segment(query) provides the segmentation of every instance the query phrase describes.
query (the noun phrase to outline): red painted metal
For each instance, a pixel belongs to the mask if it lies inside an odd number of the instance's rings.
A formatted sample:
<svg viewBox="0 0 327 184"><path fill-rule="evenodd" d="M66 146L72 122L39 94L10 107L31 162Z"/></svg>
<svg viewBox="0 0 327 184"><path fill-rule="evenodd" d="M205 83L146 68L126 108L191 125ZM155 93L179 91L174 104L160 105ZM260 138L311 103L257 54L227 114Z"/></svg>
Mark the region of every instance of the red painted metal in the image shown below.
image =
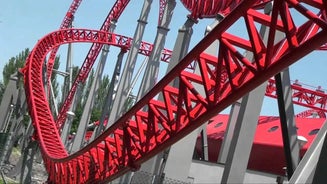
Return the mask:
<svg viewBox="0 0 327 184"><path fill-rule="evenodd" d="M327 112L327 106L326 108L327 102L327 95L324 91L317 89L318 90L313 90L306 88L302 87L300 84L294 83L291 85L292 91L292 95L293 103L313 109L324 112ZM269 78L268 83L266 90L266 96L277 98L275 80Z"/></svg>
<svg viewBox="0 0 327 184"><path fill-rule="evenodd" d="M309 109L307 110L302 112L296 115L296 117L303 118L310 117L314 117L319 116L317 117L322 118L326 119L326 113L323 111L319 111L311 109Z"/></svg>
<svg viewBox="0 0 327 184"><path fill-rule="evenodd" d="M75 80L69 93L61 109L58 117L56 121L58 128L62 126L67 116L65 112L67 112L71 104L79 83L84 83L94 63L96 58L101 50L102 46L101 44L93 44L81 68L83 68L79 72L78 76ZM130 0L117 0L106 19L102 26L100 30L109 31L111 21L117 21L120 16L125 8L128 4ZM139 52L144 55L149 56L152 50L153 46L152 44L146 42L142 42L140 47ZM163 49L162 54L161 61L169 62L171 55L172 51L167 49ZM167 3L167 0L160 0L159 17L159 23L162 18L164 9ZM131 45L120 45L129 49ZM49 70L48 73L52 73ZM51 67L52 70L52 66L48 66Z"/></svg>
<svg viewBox="0 0 327 184"><path fill-rule="evenodd" d="M64 19L61 24L59 29L63 29L68 28L70 27L72 22L74 18L75 13L77 10L82 1L83 0L73 0L73 1L68 10L64 18ZM47 79L50 80L52 73L52 71L56 55L57 51L58 51L59 47L55 48L54 48L50 54L50 56L48 60L47 67Z"/></svg>
<svg viewBox="0 0 327 184"><path fill-rule="evenodd" d="M199 18L213 18L220 14L224 16L228 15L241 1L242 0L217 0L213 1L203 0L181 0L182 4L192 13L188 16L196 21ZM259 0L261 1L257 1L255 5L253 5L253 9L254 7L258 8L262 8L266 3L271 2L271 0Z"/></svg>
<svg viewBox="0 0 327 184"><path fill-rule="evenodd" d="M131 46L132 42L132 38L116 34L112 37L115 37L115 42L114 46L129 50ZM146 42L142 41L140 45L140 47L138 51L140 55L141 54L146 56L150 56L151 53L153 48L153 44ZM171 57L172 51L168 49L163 49L160 57L161 61L169 63L168 62L170 61ZM63 116L59 116L57 120L58 127L61 127L63 124L66 117L66 115L61 115ZM70 101L66 99L67 106L71 104L71 99ZM187 67L190 68L188 69L194 70L194 66L191 65ZM65 111L63 109L66 109L65 105L62 109L61 111ZM72 85L74 86L72 87L76 90L77 86ZM75 93L77 91L72 91Z"/></svg>
<svg viewBox="0 0 327 184"><path fill-rule="evenodd" d="M276 74L327 42L327 20L302 5L309 4L325 14L326 8L321 0L312 1L280 0L275 0L271 17L253 8L260 1L248 0L241 2L230 14L201 41L146 95L115 123L94 141L76 153L68 155L62 144L53 118L42 87L42 67L46 54L54 48L62 44L73 42L90 42L98 44L104 44L119 45L115 34L102 31L97 31L78 29L61 30L51 33L40 40L32 51L24 69L24 83L26 91L29 112L36 130L46 168L49 174L49 181L59 183L82 183L93 182L104 183L117 177L130 170L138 169L139 165L173 144L191 132L241 97ZM289 7L308 18L308 22L316 23L319 28L313 36L307 37L301 37L307 30L306 23L294 25ZM249 35L247 39L227 31L236 21L245 19L244 25ZM255 26L255 22L268 26L270 30L267 45L261 38ZM210 46L214 41L219 41L218 58L203 54L204 50ZM254 54L254 62L250 61L241 54L238 47ZM193 74L186 68L192 63L200 66L200 74ZM279 42L275 42L274 36L277 30L283 32L286 37ZM198 93L193 84L201 85L206 94ZM179 86L175 88L168 85L174 80L179 80ZM165 97L162 101L156 99L159 93ZM83 65L82 72L91 65Z"/></svg>
<svg viewBox="0 0 327 184"><path fill-rule="evenodd" d="M103 45L98 43L93 43L86 57L72 86L60 110L60 112L56 121L57 127L60 128L64 122L67 116L66 112L68 112L77 89L78 84L80 83L84 83L97 57L100 52ZM130 1L131 0L117 0L110 11L103 24L100 29L102 31L109 31L110 25L112 22L116 22Z"/></svg>

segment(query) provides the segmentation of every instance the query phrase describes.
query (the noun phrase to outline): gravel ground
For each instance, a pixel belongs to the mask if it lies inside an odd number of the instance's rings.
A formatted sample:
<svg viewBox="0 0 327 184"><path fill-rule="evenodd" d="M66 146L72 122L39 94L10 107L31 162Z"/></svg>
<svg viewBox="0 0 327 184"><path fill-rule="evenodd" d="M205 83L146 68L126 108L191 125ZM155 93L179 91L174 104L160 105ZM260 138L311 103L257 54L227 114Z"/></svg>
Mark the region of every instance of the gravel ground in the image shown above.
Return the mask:
<svg viewBox="0 0 327 184"><path fill-rule="evenodd" d="M2 165L1 170L4 175L6 179L5 179L7 183L19 183L19 178L10 178L8 175L8 173L14 169L17 163L21 156L20 152L15 149L14 149L9 160L9 163L4 163L6 164ZM33 163L32 173L31 184L42 184L46 182L47 180L47 173L44 167L43 163L38 163L35 159ZM2 179L3 178L0 178L0 182Z"/></svg>

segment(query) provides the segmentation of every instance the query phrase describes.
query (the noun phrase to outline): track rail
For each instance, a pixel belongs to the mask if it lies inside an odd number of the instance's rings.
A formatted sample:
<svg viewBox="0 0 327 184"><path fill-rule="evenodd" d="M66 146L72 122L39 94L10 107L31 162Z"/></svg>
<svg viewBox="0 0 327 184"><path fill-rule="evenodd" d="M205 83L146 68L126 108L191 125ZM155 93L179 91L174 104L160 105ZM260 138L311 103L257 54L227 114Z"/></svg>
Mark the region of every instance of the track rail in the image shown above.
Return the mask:
<svg viewBox="0 0 327 184"><path fill-rule="evenodd" d="M324 111L319 111L311 109L309 109L307 110L295 115L296 117L305 118L314 116L318 116L320 118L325 118L326 120L326 115Z"/></svg>
<svg viewBox="0 0 327 184"><path fill-rule="evenodd" d="M327 112L327 95L324 91L317 89L318 90L313 90L305 88L304 89L301 85L294 83L291 85L292 93L292 97L293 103L299 105L313 109L318 110L318 112ZM270 97L277 98L275 80L271 79L270 79L267 86L265 95Z"/></svg>
<svg viewBox="0 0 327 184"><path fill-rule="evenodd" d="M63 29L70 28L71 25L74 18L74 16L78 8L82 1L83 0L73 0L72 3L69 8L59 28L59 29ZM50 80L52 73L52 71L56 55L57 52L59 48L58 46L57 48L55 48L51 51L49 59L47 65L47 80Z"/></svg>
<svg viewBox="0 0 327 184"><path fill-rule="evenodd" d="M228 15L228 14L236 8L242 0L217 0L213 1L201 0L181 0L181 1L185 7L186 8L191 12L189 16L191 18L195 20L199 19L200 18L215 18L218 14L224 16ZM271 0L257 0L255 4L253 4L252 8L260 8L262 9L265 5L267 3L271 2Z"/></svg>
<svg viewBox="0 0 327 184"><path fill-rule="evenodd" d="M275 0L271 17L252 8L258 1L247 0L242 2L230 14L186 55L174 69L168 74L146 95L115 123L95 140L84 148L76 153L68 155L60 139L56 125L47 102L42 83L42 67L46 54L54 48L60 45L72 42L92 42L90 43L116 45L115 34L106 32L81 29L73 29L61 30L51 33L40 40L32 51L24 69L24 82L30 114L34 126L36 130L46 168L49 174L49 182L56 183L104 183L113 179L130 170L138 169L141 164L185 136L238 99L276 74L327 42L326 4L319 0L307 1L286 0L288 1ZM240 19L244 20L244 30L248 32L248 39L228 32L229 28ZM269 26L268 42L264 42L259 35L255 22ZM217 40L219 41L218 58L204 54L203 51ZM289 6L294 7L292 11L296 11L308 19L308 20L300 24L294 24ZM254 54L254 60L250 61L242 55L238 49L245 50ZM191 73L187 68L191 63L200 67L200 74ZM282 41L275 43L274 39L276 31L284 32L285 37ZM307 25L314 25L319 28L307 36L303 36L309 29ZM203 87L205 93L200 95L194 85ZM179 86L175 88L169 85L174 80L179 80ZM160 93L165 98L161 102L156 98ZM312 12L307 6L313 6L318 12Z"/></svg>
<svg viewBox="0 0 327 184"><path fill-rule="evenodd" d="M96 59L100 52L103 45L99 43L95 42L96 43L93 43L90 49L87 54L87 55L75 80L72 85L72 87L69 92L60 110L60 112L56 121L57 127L60 128L63 124L67 116L66 112L68 112L77 89L78 84L80 83L84 83ZM102 25L100 29L101 31L105 31L108 32L111 26L111 23L116 22L119 18L128 4L129 4L130 0L117 0L110 11Z"/></svg>

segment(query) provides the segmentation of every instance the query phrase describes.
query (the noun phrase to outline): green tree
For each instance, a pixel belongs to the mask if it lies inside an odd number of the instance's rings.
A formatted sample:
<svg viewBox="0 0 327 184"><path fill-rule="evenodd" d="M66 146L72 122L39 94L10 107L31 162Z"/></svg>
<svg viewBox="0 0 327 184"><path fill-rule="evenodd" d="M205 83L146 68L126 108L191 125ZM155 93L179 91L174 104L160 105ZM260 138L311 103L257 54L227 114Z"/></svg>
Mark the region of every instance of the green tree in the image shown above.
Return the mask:
<svg viewBox="0 0 327 184"><path fill-rule="evenodd" d="M97 91L97 94L95 94L94 105L92 109L91 115L90 122L94 122L99 120L102 112L103 105L105 100L106 94L108 92L109 84L109 76L105 74L100 82L100 85ZM79 98L80 100L77 104L75 111L75 117L72 124L71 131L69 132L76 132L82 115L86 100L87 100L92 83L94 79L94 70L91 70L91 71L87 80L81 89L82 91L82 96Z"/></svg>
<svg viewBox="0 0 327 184"><path fill-rule="evenodd" d="M25 49L25 50L20 53L15 57L10 58L8 62L8 63L5 64L3 71L3 78L4 86L7 86L8 83L11 75L18 71L20 69L24 67L25 63L26 60L30 52L28 48Z"/></svg>
<svg viewBox="0 0 327 184"><path fill-rule="evenodd" d="M93 69L92 69L90 73L89 74L87 81L85 83L83 90L81 101L83 107L84 109L85 104L89 94L94 78L95 73Z"/></svg>
<svg viewBox="0 0 327 184"><path fill-rule="evenodd" d="M127 112L135 103L135 99L136 97L131 93L128 97L124 105L124 110L123 108L124 112Z"/></svg>
<svg viewBox="0 0 327 184"><path fill-rule="evenodd" d="M30 53L28 48L27 48L24 50L16 56L15 57L11 57L7 63L5 64L2 72L3 74L3 81L0 82L0 101L2 100L3 96L3 94L9 81L12 74L19 71L19 69L23 68L26 60L29 54Z"/></svg>
<svg viewBox="0 0 327 184"><path fill-rule="evenodd" d="M5 89L5 87L2 81L0 81L0 103L1 101L2 100Z"/></svg>
<svg viewBox="0 0 327 184"><path fill-rule="evenodd" d="M20 69L24 67L27 58L30 53L30 52L28 48L27 48L22 51L16 56L15 57L11 57L7 63L5 64L2 72L3 74L3 82L0 82L0 101L2 100L3 94L11 77L14 73L19 72ZM59 92L58 87L59 85L56 78L56 74L54 72L53 75L51 77L52 84L55 96L57 96ZM59 61L60 57L59 56L55 58L54 69L58 69L60 64ZM19 87L24 87L22 86L23 82L23 78L22 77L20 82L19 80L21 86ZM50 103L53 103L51 100Z"/></svg>
<svg viewBox="0 0 327 184"><path fill-rule="evenodd" d="M104 103L105 99L105 98L108 92L110 83L109 77L108 75L104 75L101 81L100 80L100 85L98 90L97 93L95 100L94 108L98 109L102 109L105 102Z"/></svg>

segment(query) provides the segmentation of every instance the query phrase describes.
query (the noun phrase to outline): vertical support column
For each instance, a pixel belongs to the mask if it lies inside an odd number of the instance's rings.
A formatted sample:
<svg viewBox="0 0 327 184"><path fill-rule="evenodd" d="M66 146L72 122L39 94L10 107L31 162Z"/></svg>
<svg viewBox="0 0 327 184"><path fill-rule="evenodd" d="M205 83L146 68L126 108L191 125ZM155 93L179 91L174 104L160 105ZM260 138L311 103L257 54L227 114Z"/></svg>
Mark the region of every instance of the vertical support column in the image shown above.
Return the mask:
<svg viewBox="0 0 327 184"><path fill-rule="evenodd" d="M241 106L241 100L239 100L233 104L232 105L229 115L229 118L227 128L225 132L224 137L220 150L218 159L218 163L222 163L222 164L226 163L227 158L229 151L230 145L231 147L231 143L233 136L233 132L234 132L237 119Z"/></svg>
<svg viewBox="0 0 327 184"><path fill-rule="evenodd" d="M79 124L77 133L76 133L72 147L72 152L76 152L77 151L82 147L83 147L85 138L84 139L87 126L91 117L92 110L94 103L95 96L99 87L103 72L107 56L109 50L109 46L108 45L104 45L102 51L101 58L96 70L94 79L93 79L90 91L84 107L81 119Z"/></svg>
<svg viewBox="0 0 327 184"><path fill-rule="evenodd" d="M62 95L62 99L65 99L72 85L72 55L73 57L72 50L72 43L70 43L68 44L67 55L66 71L67 75L68 73L69 75L65 77L64 82L64 87Z"/></svg>
<svg viewBox="0 0 327 184"><path fill-rule="evenodd" d="M20 179L20 183L25 184L31 183L32 176L33 160L37 150L38 146L37 142L31 140L28 145L24 151L23 156L23 167L21 168Z"/></svg>
<svg viewBox="0 0 327 184"><path fill-rule="evenodd" d="M188 50L191 37L193 32L192 27L194 25L195 21L191 19L187 19L183 26L179 29L177 38L174 46L173 51L170 62L167 69L166 73L168 73L173 67L177 65L180 60L186 55ZM170 147L167 150L161 153L160 153L143 164L142 165L140 170L145 172L148 173L153 174L153 178L148 182L155 183L159 183L163 181L166 163ZM183 140L187 140L190 135L183 139ZM176 172L176 168L172 170ZM159 96L159 98L164 98L161 96ZM189 139L193 141L195 139ZM183 144L187 146L187 143ZM193 133L191 136L194 137ZM182 150L186 152L188 151L184 150ZM191 152L193 153L193 149ZM170 2L169 0L168 3Z"/></svg>
<svg viewBox="0 0 327 184"><path fill-rule="evenodd" d="M25 160L27 156L23 154L27 154L26 150L30 149L29 148L30 142L32 141L31 138L33 134L34 129L33 128L32 123L30 120L29 123L27 127L25 132L24 133L22 143L19 145L21 153L23 153L13 169L8 173L8 176L12 178L19 178L22 172L27 166L26 162Z"/></svg>
<svg viewBox="0 0 327 184"><path fill-rule="evenodd" d="M27 106L25 96L24 89L21 87L19 87L18 91L18 95L14 99L16 98L14 108L13 114L12 121L9 131L9 134L11 134L11 141L8 143L7 152L4 158L5 162L5 163L9 163L9 159L11 155L12 151L13 148L15 143L19 137L19 132L23 127L24 114L25 114L27 110Z"/></svg>
<svg viewBox="0 0 327 184"><path fill-rule="evenodd" d="M8 133L2 133L2 139L3 139L2 141L4 144L0 146L4 146L0 149L0 169L1 167L6 160L5 159L6 156L9 150L10 143L12 140L12 136L13 136L11 132L6 132Z"/></svg>
<svg viewBox="0 0 327 184"><path fill-rule="evenodd" d="M165 166L164 175L168 178L179 180L183 182L188 182L188 178L189 172L191 166L194 150L198 134L200 133L204 136L202 136L204 144L203 148L204 154L204 159L208 158L207 140L206 129L206 123L198 129L198 130L194 131L180 141L173 145L170 149ZM218 42L214 42L209 48L204 51L207 53L213 55L217 55ZM206 32L207 33L218 24L224 18L220 15L217 15L216 19L212 24L207 27ZM194 86L200 94L204 95L204 91L202 87L200 87L195 82ZM199 74L200 72L199 67L195 65L195 69L194 73ZM184 40L186 44L190 43ZM181 60L183 57L178 58ZM185 49L184 52L188 52ZM187 38L190 39L190 37Z"/></svg>
<svg viewBox="0 0 327 184"><path fill-rule="evenodd" d="M226 130L223 141L218 158L218 162L221 163L226 163L227 158L231 144L232 139L234 135L234 131L238 115L241 107L241 103L242 99L240 99L234 103L230 111L227 129ZM261 26L260 31L260 36L261 34L263 38L264 36L264 40L267 40L268 35L269 31L267 30L266 26ZM272 3L268 3L265 7L264 12L266 14L270 14L272 9ZM252 58L253 57L252 54L246 53L246 57L248 58ZM279 38L275 39L278 40L278 39Z"/></svg>
<svg viewBox="0 0 327 184"><path fill-rule="evenodd" d="M72 152L78 151L82 146L83 148L85 137L84 139L87 126L91 117L92 109L94 105L94 99L96 95L102 79L103 73L109 50L109 45L104 45L102 49L102 54L101 52L100 60L95 73L94 76L95 76L92 82L91 88L83 110L83 113L79 124L77 133L76 133L72 147ZM116 26L115 23L117 22L112 21L110 24L109 32L113 32L114 31Z"/></svg>
<svg viewBox="0 0 327 184"><path fill-rule="evenodd" d="M163 172L161 176L162 178L166 177L171 179L176 180L183 182L187 182L188 177L194 151L195 144L198 136L201 130L201 128L194 131L176 143L176 144L172 145L169 151L169 155L167 155L166 163L165 163Z"/></svg>
<svg viewBox="0 0 327 184"><path fill-rule="evenodd" d="M316 178L315 182L319 184L319 179L317 178L321 173L315 175L316 165L318 170L317 162L318 164L319 156L323 153L321 152L323 145L326 147L326 141L327 121L325 121L316 136L311 145L301 160L298 166L295 170L290 180L289 181L290 184L297 183L315 183L312 181L314 176L314 178ZM322 163L323 167L325 167L324 163L323 165ZM321 164L320 162L318 165ZM324 171L323 176L325 173ZM326 153L325 151L324 154Z"/></svg>
<svg viewBox="0 0 327 184"><path fill-rule="evenodd" d="M201 132L202 141L201 139L203 153L202 157L204 161L208 161L209 159L208 143L207 134L207 127L208 123L205 123L204 126L203 126L200 128Z"/></svg>
<svg viewBox="0 0 327 184"><path fill-rule="evenodd" d="M282 133L284 149L287 167L287 175L289 180L294 172L294 171L298 164L300 159L300 150L297 138L297 132L295 120L294 115L294 110L292 100L292 91L290 81L289 71L288 68L283 71L275 76L277 96L279 111Z"/></svg>
<svg viewBox="0 0 327 184"><path fill-rule="evenodd" d="M53 86L51 80L47 81L49 82L50 92L50 96L49 100L51 104L51 108L55 111L53 112L55 117L59 116L58 115L58 108L57 104L58 104L54 93Z"/></svg>
<svg viewBox="0 0 327 184"><path fill-rule="evenodd" d="M62 100L64 100L69 92L72 86L73 69L72 62L73 60L72 55L73 57L72 51L73 53L72 44L73 43L69 43L68 46L67 54L66 73L68 73L68 76L65 76L64 85L64 90L62 96ZM72 104L70 108L69 112L66 112L68 117L61 132L61 136L62 142L66 145L67 140L72 124L73 119L75 115L74 112L76 105L76 97L75 99L76 93L73 98ZM73 22L72 21L70 27L72 27Z"/></svg>
<svg viewBox="0 0 327 184"><path fill-rule="evenodd" d="M117 86L121 69L122 61L124 56L127 51L126 49L121 49L120 53L118 55L116 64L113 75L112 76L110 84L105 101L101 115L99 124L98 128L96 128L94 137L95 136L96 137L101 134L101 133L104 129L104 123L105 121L108 117L111 110L113 101L116 94ZM109 125L108 122L107 125ZM110 126L106 127L109 128L109 127Z"/></svg>
<svg viewBox="0 0 327 184"><path fill-rule="evenodd" d="M64 83L63 91L62 95L62 99L65 99L68 94L70 89L71 89L72 85L72 69L73 54L72 43L68 43L66 65L66 73L70 75L69 76L65 76ZM68 27L68 28L72 28L73 26L73 18Z"/></svg>
<svg viewBox="0 0 327 184"><path fill-rule="evenodd" d="M64 145L67 147L69 145L65 145L67 144L67 139L70 132L73 120L75 116L74 109L76 108L72 105L70 109L71 110L67 112L67 119L62 130L61 137L61 139ZM73 103L75 103L75 96L73 99Z"/></svg>
<svg viewBox="0 0 327 184"><path fill-rule="evenodd" d="M17 97L17 79L18 81L17 74L15 74L11 75L11 76L4 93L3 96L0 106L0 132L3 132L7 126L8 121L7 123L8 116L10 113L13 99L13 95L16 94Z"/></svg>
<svg viewBox="0 0 327 184"><path fill-rule="evenodd" d="M312 183L315 184L325 183L327 180L326 170L327 160L327 138L325 134L325 137L320 139L322 143L323 140L323 142L320 154L317 165L316 164L316 169L313 176L313 180ZM326 125L327 122L323 123ZM317 140L317 137L316 138Z"/></svg>
<svg viewBox="0 0 327 184"><path fill-rule="evenodd" d="M218 161L222 163L226 163L222 179L222 183L242 183L244 179L245 172L247 168L247 165L251 150L258 119L260 112L263 100L266 84L263 84L248 95L242 98L240 106L238 103L234 104L230 114L229 124L220 153ZM262 26L260 32L262 36L266 38L268 32L264 26ZM268 14L271 12L271 4L268 4L265 8L265 13ZM253 56L249 55L246 57L250 58ZM279 40L278 36L276 39Z"/></svg>
<svg viewBox="0 0 327 184"><path fill-rule="evenodd" d="M252 146L256 128L262 105L266 87L266 82L251 92L246 96L242 98L241 106L238 118L235 127L234 133L228 155L221 183L243 183L244 178Z"/></svg>
<svg viewBox="0 0 327 184"><path fill-rule="evenodd" d="M204 123L199 129L202 139L202 149L203 153L202 158L206 161L208 161L209 157L207 132L207 128L208 122ZM218 52L217 51L219 46L219 42L218 40L214 42L204 51L204 52L217 57L218 56ZM223 16L220 14L219 13L216 17L216 18L213 23L212 23L206 27L205 34L206 35L223 20L224 16ZM201 87L196 87L199 84L194 84L194 85L198 91L201 95L205 95L205 93ZM195 66L195 72L196 74L200 74L199 67L197 66Z"/></svg>
<svg viewBox="0 0 327 184"><path fill-rule="evenodd" d="M161 57L161 54L165 44L166 36L169 30L169 24L170 24L174 9L176 4L176 0L168 0L164 10L162 18L158 25L155 39L153 49L149 57L143 78L141 82L140 90L139 90L136 101L140 99L154 86L157 81L158 74ZM144 172L153 174L154 172L155 162L154 164L155 159L151 159L151 160L142 165L140 171L135 174L133 179L137 182L142 176L140 172ZM149 181L147 182L151 182L151 177L148 177Z"/></svg>
<svg viewBox="0 0 327 184"><path fill-rule="evenodd" d="M2 149L2 156L0 152L0 166L3 163L9 164L9 158L12 152L12 149L16 140L18 136L16 133L20 123L21 122L19 121L23 119L22 115L23 116L22 112L25 113L23 105L21 102L25 100L24 96L25 97L23 89L18 85L20 80L21 80L19 73L14 73L16 74L11 75L11 77L8 84L6 89L5 94L3 97L3 101L1 104L1 108L8 106L8 111L5 117L4 123L1 132L6 133L3 135L7 135L7 138L5 144Z"/></svg>
<svg viewBox="0 0 327 184"><path fill-rule="evenodd" d="M168 67L166 73L169 73L170 70L175 67L182 58L186 55L188 51L191 38L193 31L192 27L196 22L197 21L190 18L188 18L181 28L178 31L177 39L176 40L173 50L170 63L169 62Z"/></svg>
<svg viewBox="0 0 327 184"><path fill-rule="evenodd" d="M62 131L61 138L63 142L69 151L71 144L70 146L71 142L68 142L67 137L68 139L68 135L69 135L73 120L75 116L74 110L75 111L79 102L79 99L81 99L82 93L82 86L79 82L77 88L77 89L72 101L72 104L69 111L65 113L67 113L67 115L68 119L67 119Z"/></svg>
<svg viewBox="0 0 327 184"><path fill-rule="evenodd" d="M152 0L144 0L144 2L135 33L133 39L132 45L128 54L121 78L119 82L118 87L117 93L115 99L113 103L112 111L110 113L108 124L108 126L111 126L116 120L118 118L123 114L124 106L128 98L127 94L131 86L131 82L136 62L139 48L140 48L141 41L143 36L145 27L147 23L147 19L149 14L152 2Z"/></svg>
<svg viewBox="0 0 327 184"><path fill-rule="evenodd" d="M160 62L161 58L161 54L165 44L166 36L169 30L169 26L173 13L174 7L175 9L176 1L174 0L168 0L167 4L165 7L163 16L161 21L160 24L157 29L157 33L155 39L153 49L149 58L141 84L140 89L139 93L138 91L137 101L143 97L152 87L156 84L158 76Z"/></svg>

